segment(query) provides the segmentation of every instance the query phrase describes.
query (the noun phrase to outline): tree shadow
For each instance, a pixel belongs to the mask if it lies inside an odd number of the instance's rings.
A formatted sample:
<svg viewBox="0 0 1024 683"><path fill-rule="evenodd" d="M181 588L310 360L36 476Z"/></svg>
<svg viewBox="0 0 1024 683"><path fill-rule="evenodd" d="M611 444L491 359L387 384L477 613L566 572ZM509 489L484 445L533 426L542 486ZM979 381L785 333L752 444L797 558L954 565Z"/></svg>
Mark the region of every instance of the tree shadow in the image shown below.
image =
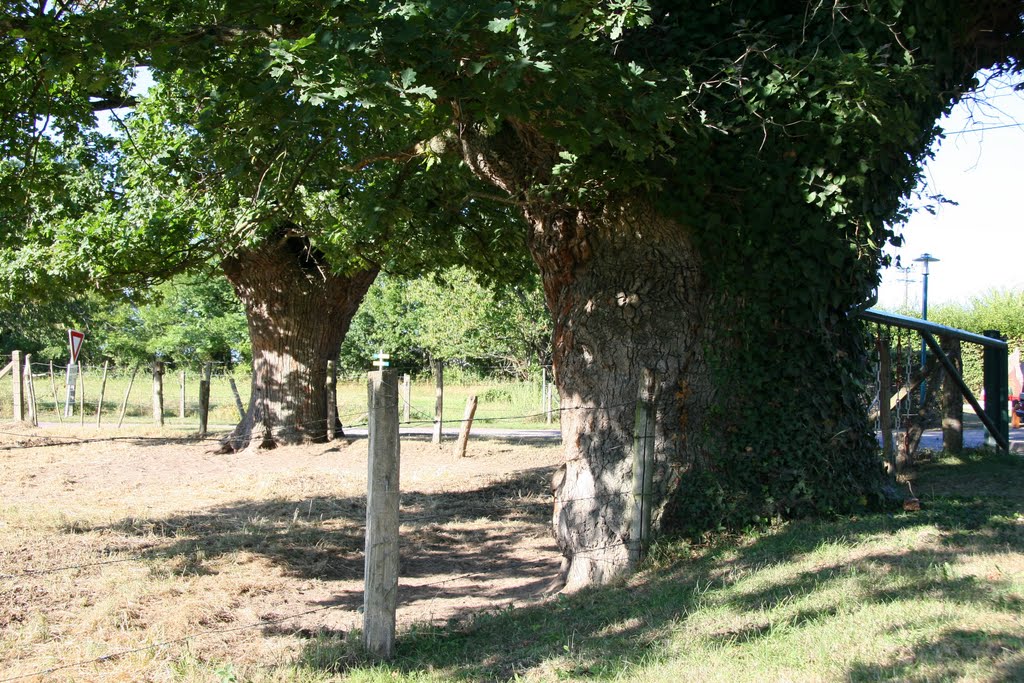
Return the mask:
<svg viewBox="0 0 1024 683"><path fill-rule="evenodd" d="M382 667L411 675L424 670L442 671L447 680L507 680L532 669L571 679L620 677L637 663L652 664L668 660L679 645L669 634L688 625L691 615L709 605L749 615L754 622L706 630L693 637L730 647L743 647L770 638L781 620L787 629L800 629L841 617L844 611L929 598L960 609L1003 615L990 628L936 621L923 641L891 654L883 664L853 660L845 675L853 680L952 678L969 674L971 663L983 665L1002 680L1020 680L1024 672L1024 635L1006 629L1005 621L1019 618L1024 602L1009 577L979 577L954 570L959 559L977 554L1024 551L1024 538L1018 522L1024 503L1016 492L1008 496L922 496L923 510L915 513L877 514L824 521L796 521L737 543L734 538L703 549L691 558L649 571L626 583L559 596L543 604L512 610L478 613L440 629L415 629L399 635L396 658ZM311 639L301 660L316 670L337 672L368 663L351 644L331 637ZM745 592L725 588L741 577L783 565L831 544L842 545L841 559L820 563L800 572L785 571ZM986 490L1022 474L1020 460L987 470L968 466L960 472ZM904 551L872 548L876 539L909 531L927 535L930 541ZM821 599L804 608L800 601L813 595Z"/></svg>
<svg viewBox="0 0 1024 683"><path fill-rule="evenodd" d="M524 541L549 532L551 466L519 471L516 475L477 489L441 493L403 492L400 505L400 603L405 604L428 599L457 600L471 596L498 603L536 596L555 578L560 564L553 539L542 545L540 557L524 557L521 547ZM323 605L357 608L362 601L366 496L333 498L320 496L235 502L203 512L156 518L125 518L97 529L132 536L156 536L164 541L143 552L145 558L172 561L175 573L211 574L211 561L240 551L259 555L282 569L288 576L332 582L360 582L356 588L347 585ZM452 580L466 574L486 577L485 586Z"/></svg>

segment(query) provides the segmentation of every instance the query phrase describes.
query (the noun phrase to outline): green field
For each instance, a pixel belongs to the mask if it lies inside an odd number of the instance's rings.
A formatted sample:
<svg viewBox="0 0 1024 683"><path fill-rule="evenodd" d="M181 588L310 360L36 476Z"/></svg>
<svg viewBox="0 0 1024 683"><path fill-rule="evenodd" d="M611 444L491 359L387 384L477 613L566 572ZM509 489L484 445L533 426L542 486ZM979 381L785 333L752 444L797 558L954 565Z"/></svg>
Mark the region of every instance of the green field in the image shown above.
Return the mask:
<svg viewBox="0 0 1024 683"><path fill-rule="evenodd" d="M479 401L474 423L477 427L528 428L558 427L557 395L550 426L542 412L540 382L495 382L486 383L450 383L445 387L444 420L448 427L455 427L463 418L467 398L475 393ZM152 424L154 420L152 407L153 377L146 369L140 369L132 383L130 371L109 372L104 386L102 368L85 368L77 386L76 403L73 418L63 418L73 424L82 421L80 402L84 396L84 424L95 424L101 384L104 388L100 425L116 426L122 403L127 395L124 424ZM168 370L164 376L164 391L163 413L166 427L198 428L199 390L199 373L186 371L183 397L180 371ZM234 424L240 418L228 375L222 372L212 375L209 425L222 427ZM367 393L365 382L338 383L338 413L344 425L362 426L366 419ZM412 384L408 426L429 426L433 421L436 391L430 377ZM40 422L59 422L48 368L39 367L33 373ZM0 420L13 418L11 377L0 379ZM248 374L232 375L243 406L248 406L251 379ZM54 380L58 402L63 406L66 392L62 373L58 372Z"/></svg>

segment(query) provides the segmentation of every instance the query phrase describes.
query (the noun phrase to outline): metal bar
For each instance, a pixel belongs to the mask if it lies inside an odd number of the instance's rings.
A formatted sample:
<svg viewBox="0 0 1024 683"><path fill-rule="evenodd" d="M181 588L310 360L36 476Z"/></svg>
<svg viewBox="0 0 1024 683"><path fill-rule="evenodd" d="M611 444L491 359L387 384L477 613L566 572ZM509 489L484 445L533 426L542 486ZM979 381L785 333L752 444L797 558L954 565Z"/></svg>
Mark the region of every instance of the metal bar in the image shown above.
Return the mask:
<svg viewBox="0 0 1024 683"><path fill-rule="evenodd" d="M1004 451L1009 451L1009 442L1007 437L999 432L996 426L981 406L952 363L931 334L926 331L921 331L922 336L927 344L932 350L948 374L956 383L990 434Z"/></svg>
<svg viewBox="0 0 1024 683"><path fill-rule="evenodd" d="M947 336L971 343L980 344L988 348L1007 349L1007 343L1001 339L996 339L916 318L869 309L858 314L862 319L872 322L894 325L914 330L922 333L929 333L934 335Z"/></svg>

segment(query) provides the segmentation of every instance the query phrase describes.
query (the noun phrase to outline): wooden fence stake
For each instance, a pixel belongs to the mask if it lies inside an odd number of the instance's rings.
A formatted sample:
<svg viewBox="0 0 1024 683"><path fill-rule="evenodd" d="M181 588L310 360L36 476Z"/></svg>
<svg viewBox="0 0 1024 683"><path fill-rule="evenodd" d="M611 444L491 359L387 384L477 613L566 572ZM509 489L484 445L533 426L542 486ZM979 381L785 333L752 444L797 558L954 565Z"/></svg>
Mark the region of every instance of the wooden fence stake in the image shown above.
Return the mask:
<svg viewBox="0 0 1024 683"><path fill-rule="evenodd" d="M411 377L407 372L403 377L402 393L403 401L403 416L402 421L406 423L410 422L411 404Z"/></svg>
<svg viewBox="0 0 1024 683"><path fill-rule="evenodd" d="M326 432L328 442L333 441L335 437L335 423L337 419L336 393L335 376L335 364L334 360L328 360L325 382L326 418Z"/></svg>
<svg viewBox="0 0 1024 683"><path fill-rule="evenodd" d="M130 377L129 383L124 395L122 403L120 407L117 428L119 429L122 425L126 412L128 399L137 373L140 365L136 365Z"/></svg>
<svg viewBox="0 0 1024 683"><path fill-rule="evenodd" d="M201 438L206 436L208 429L208 421L210 401L210 386L212 371L212 363L205 363L199 389L199 435Z"/></svg>
<svg viewBox="0 0 1024 683"><path fill-rule="evenodd" d="M105 361L104 364L100 390L96 413L96 426L100 428L101 422L101 415L103 403L105 395L105 386L107 379L109 365L109 361Z"/></svg>
<svg viewBox="0 0 1024 683"><path fill-rule="evenodd" d="M545 406L545 421L548 425L552 423L552 398L554 382L549 382L546 389Z"/></svg>
<svg viewBox="0 0 1024 683"><path fill-rule="evenodd" d="M154 424L163 427L164 423L163 409L164 403L163 398L163 384L164 364L160 361L153 361L152 366L153 384L152 405Z"/></svg>
<svg viewBox="0 0 1024 683"><path fill-rule="evenodd" d="M468 397L463 419L458 438L452 453L458 458L465 457L471 428L478 402L477 395L472 395Z"/></svg>
<svg viewBox="0 0 1024 683"><path fill-rule="evenodd" d="M897 465L893 438L890 402L892 393L891 384L891 369L890 340L888 333L879 332L877 339L877 348L879 356L879 385L878 389L879 411L879 423L882 435L883 454L887 472L891 477L895 477L897 473L896 467Z"/></svg>
<svg viewBox="0 0 1024 683"><path fill-rule="evenodd" d="M21 351L12 351L12 387L13 409L13 419L18 422L25 420L24 404L23 356Z"/></svg>
<svg viewBox="0 0 1024 683"><path fill-rule="evenodd" d="M180 389L179 412L179 419L184 420L186 416L186 371L181 369L179 377Z"/></svg>
<svg viewBox="0 0 1024 683"><path fill-rule="evenodd" d="M227 373L227 369L224 374L228 377L230 388L234 398L235 404L241 420L245 420L245 411L237 386L233 376Z"/></svg>
<svg viewBox="0 0 1024 683"><path fill-rule="evenodd" d="M547 372L546 368L542 367L541 401L540 408L541 412L544 412L546 410L547 400Z"/></svg>
<svg viewBox="0 0 1024 683"><path fill-rule="evenodd" d="M34 426L38 426L38 418L35 391L31 367L31 354L26 354L25 358L24 375L28 414L28 421Z"/></svg>
<svg viewBox="0 0 1024 683"><path fill-rule="evenodd" d="M367 510L365 544L363 643L366 650L376 657L389 658L393 655L395 638L399 559L400 446L399 437L397 375L392 371L377 371L368 374L368 437L369 449Z"/></svg>
<svg viewBox="0 0 1024 683"><path fill-rule="evenodd" d="M79 408L80 426L84 426L84 418L85 412L84 408L85 404L85 390L84 375L81 362L77 362L77 372L79 396Z"/></svg>
<svg viewBox="0 0 1024 683"><path fill-rule="evenodd" d="M942 402L943 414L942 421L944 450L953 454L960 454L963 449L963 405L964 399L956 381L947 371L943 377L942 394ZM939 342L956 371L962 375L963 369L960 340L947 337L942 337Z"/></svg>
<svg viewBox="0 0 1024 683"><path fill-rule="evenodd" d="M434 362L433 368L435 379L435 413L432 438L432 443L437 444L441 443L443 432L443 362L439 360Z"/></svg>
<svg viewBox="0 0 1024 683"><path fill-rule="evenodd" d="M631 512L631 528L629 546L629 560L632 567L636 568L643 559L650 543L651 523L651 512L653 493L653 477L655 466L655 408L656 382L653 370L645 368L639 389L636 410L633 447L633 506Z"/></svg>
<svg viewBox="0 0 1024 683"><path fill-rule="evenodd" d="M53 362L52 359L49 363L49 376L52 392L55 410L59 423L63 425L63 411L61 407L55 384L55 378L53 368Z"/></svg>
<svg viewBox="0 0 1024 683"><path fill-rule="evenodd" d="M11 371L14 366L14 361L12 360L0 370L0 380L7 374Z"/></svg>

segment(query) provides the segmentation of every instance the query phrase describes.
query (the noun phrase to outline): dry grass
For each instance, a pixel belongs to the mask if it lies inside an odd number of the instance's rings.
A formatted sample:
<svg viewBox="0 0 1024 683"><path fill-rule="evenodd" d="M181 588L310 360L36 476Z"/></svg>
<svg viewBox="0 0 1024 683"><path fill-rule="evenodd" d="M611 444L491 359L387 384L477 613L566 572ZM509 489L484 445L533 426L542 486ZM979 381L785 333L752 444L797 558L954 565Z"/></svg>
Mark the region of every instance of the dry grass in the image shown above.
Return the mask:
<svg viewBox="0 0 1024 683"><path fill-rule="evenodd" d="M229 670L286 666L300 655L312 637L343 639L361 624L362 529L365 512L366 445L293 447L255 455L216 455L208 443L168 441L153 433L136 432L127 440L59 444L68 432L38 431L3 438L0 462L5 475L0 487L0 669L8 677L52 669L137 649L130 654L54 672L47 681L231 680ZM402 567L400 625L443 623L467 614L539 597L559 566L546 522L549 511L547 484L557 448L471 442L469 459L453 460L448 451L423 442L403 442Z"/></svg>

